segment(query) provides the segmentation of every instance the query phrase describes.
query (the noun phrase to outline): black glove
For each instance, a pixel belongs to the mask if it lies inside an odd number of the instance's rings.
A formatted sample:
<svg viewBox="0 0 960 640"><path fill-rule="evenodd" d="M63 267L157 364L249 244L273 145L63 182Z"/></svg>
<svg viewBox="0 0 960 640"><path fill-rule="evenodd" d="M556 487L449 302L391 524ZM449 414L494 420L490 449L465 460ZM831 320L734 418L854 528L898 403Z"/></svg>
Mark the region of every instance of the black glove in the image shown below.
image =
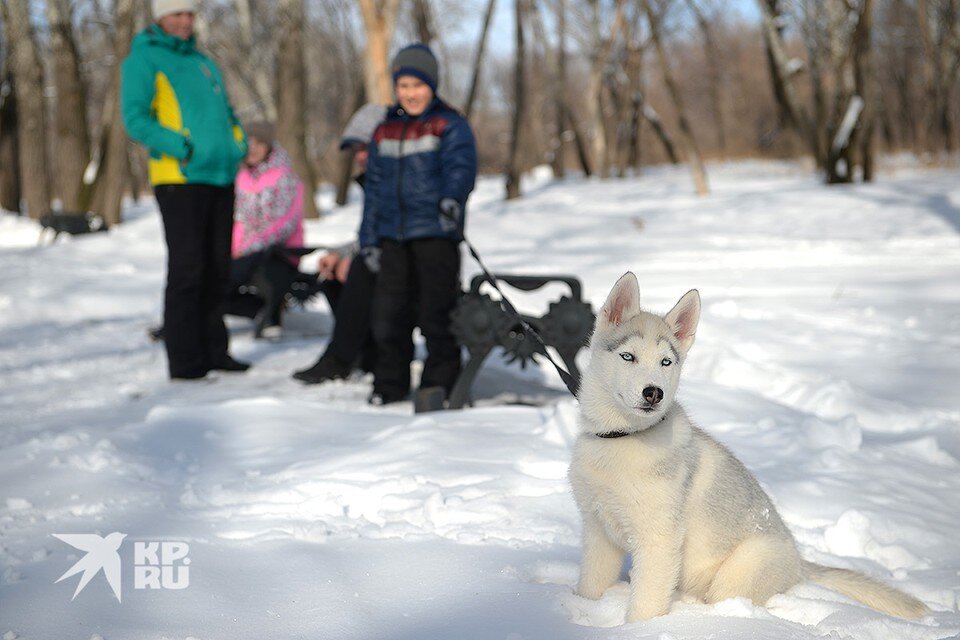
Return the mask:
<svg viewBox="0 0 960 640"><path fill-rule="evenodd" d="M380 247L370 246L360 250L359 254L368 269L372 273L379 273L381 265L381 257L382 251Z"/></svg>
<svg viewBox="0 0 960 640"><path fill-rule="evenodd" d="M449 233L459 230L462 213L462 209L459 203L455 199L447 197L442 199L439 204L439 209L440 213L439 220L442 231Z"/></svg>

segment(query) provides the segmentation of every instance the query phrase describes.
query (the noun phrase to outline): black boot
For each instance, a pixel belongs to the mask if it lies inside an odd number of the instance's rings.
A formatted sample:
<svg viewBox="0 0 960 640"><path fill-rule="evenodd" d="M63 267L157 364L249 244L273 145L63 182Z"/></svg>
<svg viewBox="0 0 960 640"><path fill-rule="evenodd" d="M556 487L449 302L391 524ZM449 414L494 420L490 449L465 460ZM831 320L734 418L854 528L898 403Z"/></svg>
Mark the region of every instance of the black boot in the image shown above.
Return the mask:
<svg viewBox="0 0 960 640"><path fill-rule="evenodd" d="M248 363L236 360L228 355L219 359L210 366L210 370L229 372L245 372L252 366Z"/></svg>
<svg viewBox="0 0 960 640"><path fill-rule="evenodd" d="M330 380L342 379L348 377L351 371L351 367L349 363L345 363L333 356L325 353L313 366L307 369L295 372L292 377L307 384L318 384Z"/></svg>
<svg viewBox="0 0 960 640"><path fill-rule="evenodd" d="M382 406L397 403L406 400L408 394L404 394L396 392L385 392L375 391L368 397L367 404L374 406Z"/></svg>

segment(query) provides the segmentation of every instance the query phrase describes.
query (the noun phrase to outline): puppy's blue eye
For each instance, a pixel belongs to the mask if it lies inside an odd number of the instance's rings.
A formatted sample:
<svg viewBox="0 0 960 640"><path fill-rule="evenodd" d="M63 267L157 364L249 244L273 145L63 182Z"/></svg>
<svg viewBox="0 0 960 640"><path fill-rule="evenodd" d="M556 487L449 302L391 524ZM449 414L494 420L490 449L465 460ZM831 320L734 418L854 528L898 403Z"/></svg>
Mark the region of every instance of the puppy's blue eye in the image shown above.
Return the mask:
<svg viewBox="0 0 960 640"><path fill-rule="evenodd" d="M635 361L635 358L633 354L628 352L623 352L618 355L626 362L631 362Z"/></svg>
<svg viewBox="0 0 960 640"><path fill-rule="evenodd" d="M664 358L661 362L661 365L665 367L669 366L672 364L672 360L668 358Z"/></svg>

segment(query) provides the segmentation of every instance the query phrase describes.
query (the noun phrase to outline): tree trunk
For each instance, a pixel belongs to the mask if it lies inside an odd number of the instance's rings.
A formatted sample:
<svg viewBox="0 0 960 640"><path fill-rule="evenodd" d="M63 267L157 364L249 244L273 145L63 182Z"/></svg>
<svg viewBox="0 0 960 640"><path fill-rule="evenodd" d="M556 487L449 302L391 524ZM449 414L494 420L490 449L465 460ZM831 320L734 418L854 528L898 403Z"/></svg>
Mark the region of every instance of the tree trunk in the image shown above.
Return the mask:
<svg viewBox="0 0 960 640"><path fill-rule="evenodd" d="M429 45L435 37L432 14L429 0L414 0L414 6L413 8L418 37L420 42Z"/></svg>
<svg viewBox="0 0 960 640"><path fill-rule="evenodd" d="M800 124L796 117L787 93L786 83L790 80L783 75L781 65L781 61L775 51L780 34L779 12L777 6L777 0L758 0L762 7L768 7L769 13L763 13L763 41L775 102L777 106L777 129L791 128L798 133L801 129ZM769 22L775 25L771 29L767 29L767 15L771 16Z"/></svg>
<svg viewBox="0 0 960 640"><path fill-rule="evenodd" d="M915 154L920 155L922 151L918 128L919 120L914 99L914 88L918 79L922 82L922 76L916 71L917 57L899 47L888 45L886 65L889 69L896 91L896 105L887 110L890 123L896 122L894 129L897 133L896 144L911 148ZM902 23L907 16L915 17L914 10L906 0L894 0L888 10L893 16L893 28ZM921 55L919 62L923 63Z"/></svg>
<svg viewBox="0 0 960 640"><path fill-rule="evenodd" d="M514 111L511 132L511 139L506 182L506 200L520 198L520 182L521 172L519 155L522 126L525 115L526 101L525 72L525 45L524 32L526 0L515 0L516 43L514 89Z"/></svg>
<svg viewBox="0 0 960 640"><path fill-rule="evenodd" d="M255 46L254 41L252 8L250 0L234 0L234 6L240 29L242 50L249 63L238 68L239 74L244 77L245 85L249 87L258 100L258 110L265 119L273 123L277 123L277 107L268 72L269 66L265 55L268 47L262 46Z"/></svg>
<svg viewBox="0 0 960 640"><path fill-rule="evenodd" d="M122 220L122 200L127 182L130 158L129 151L129 143L120 113L120 64L129 55L131 42L134 34L135 14L135 0L117 0L114 9L115 13L114 54L115 61L110 88L104 114L104 125L99 154L97 175L92 190L92 203L89 208L94 212L100 214L109 225L119 224Z"/></svg>
<svg viewBox="0 0 960 640"><path fill-rule="evenodd" d="M625 69L628 80L629 102L630 115L627 124L627 151L625 159L625 168L638 169L640 165L640 136L643 113L642 75L643 71L643 50L635 44L628 45Z"/></svg>
<svg viewBox="0 0 960 640"><path fill-rule="evenodd" d="M12 58L18 113L19 157L22 181L21 188L30 217L36 219L48 212L50 206L49 169L47 153L43 70L32 27L29 20L29 0L5 0L2 4L8 47Z"/></svg>
<svg viewBox="0 0 960 640"><path fill-rule="evenodd" d="M833 42L826 43L815 42L808 43L809 73L813 103L813 118L809 135L815 160L819 169L825 169L829 176L836 170L836 163L831 156L831 143L836 132L830 128L838 122L838 111L847 108L852 91L840 86L834 88L835 93L834 118L830 117L828 113L827 88L824 77L825 72L830 63L824 63L823 56L833 56ZM807 10L814 13L814 22L827 20L823 15L827 8L823 2L807 6ZM835 37L830 28L828 38Z"/></svg>
<svg viewBox="0 0 960 640"><path fill-rule="evenodd" d="M782 16L779 10L778 0L758 0L762 21L762 28L774 92L782 122L794 130L808 146L818 163L822 163L823 153L818 142L817 135L794 90L791 79L792 74L780 28Z"/></svg>
<svg viewBox="0 0 960 640"><path fill-rule="evenodd" d="M556 123L556 138L554 146L554 155L552 165L553 173L556 178L561 178L565 175L564 141L565 136L564 107L566 96L566 0L558 0L557 15L557 57L554 90L554 104Z"/></svg>
<svg viewBox="0 0 960 640"><path fill-rule="evenodd" d="M353 166L355 158L355 148L351 146L341 152L336 196L335 203L339 206L347 205L350 185L353 180Z"/></svg>
<svg viewBox="0 0 960 640"><path fill-rule="evenodd" d="M593 174L589 154L583 135L581 133L575 117L567 103L565 103L563 109L564 119L572 132L577 153L578 158L585 176L589 177Z"/></svg>
<svg viewBox="0 0 960 640"><path fill-rule="evenodd" d="M857 143L860 154L864 182L872 182L874 176L875 136L878 96L875 89L874 64L872 47L873 15L874 0L863 0L862 14L854 36L853 49L853 59L856 90L865 102Z"/></svg>
<svg viewBox="0 0 960 640"><path fill-rule="evenodd" d="M315 172L308 157L306 145L306 76L304 60L304 37L305 9L304 0L282 0L279 5L281 32L278 45L278 118L277 138L290 155L294 170L304 183L305 190L304 203L304 218L320 217L314 199L316 188Z"/></svg>
<svg viewBox="0 0 960 640"><path fill-rule="evenodd" d="M589 130L594 165L598 174L602 178L607 176L607 159L606 130L602 106L603 76L605 61L604 40L600 32L601 8L599 0L591 0L591 38L592 48L590 54L590 66L586 101Z"/></svg>
<svg viewBox="0 0 960 640"><path fill-rule="evenodd" d="M706 172L696 140L686 115L681 95L672 73L662 40L660 18L653 10L649 0L642 0L650 27L650 37L655 49L665 86L676 110L681 139L687 158L696 191L701 196L708 195L709 189Z"/></svg>
<svg viewBox="0 0 960 640"><path fill-rule="evenodd" d="M473 110L478 93L479 82L489 29L496 4L496 0L488 0L481 32L474 61L472 77L471 83L465 108L465 117L469 120L473 112Z"/></svg>
<svg viewBox="0 0 960 640"><path fill-rule="evenodd" d="M721 89L722 85L721 62L721 54L715 38L712 26L696 0L686 0L693 12L699 29L702 34L709 82L708 87L708 92L717 143L721 156L726 154L726 129L723 114Z"/></svg>
<svg viewBox="0 0 960 640"><path fill-rule="evenodd" d="M658 139L661 143L671 163L675 165L680 164L680 158L676 150L676 146L671 136L664 126L662 120L657 112L653 107L646 103L642 91L638 91L636 98L638 100L641 111L644 118L654 131Z"/></svg>
<svg viewBox="0 0 960 640"><path fill-rule="evenodd" d="M21 189L18 141L17 106L13 77L9 72L10 60L8 56L4 61L2 72L0 76L0 209L15 212L19 212L21 196Z"/></svg>
<svg viewBox="0 0 960 640"><path fill-rule="evenodd" d="M86 115L86 88L80 72L78 54L73 33L71 4L69 0L47 0L47 15L50 31L50 43L53 60L54 84L56 88L56 98L54 137L54 172L56 189L65 211L78 211L84 172L90 160L90 148L89 131Z"/></svg>
<svg viewBox="0 0 960 640"><path fill-rule="evenodd" d="M366 34L366 55L365 84L367 96L371 101L386 105L391 103L393 98L392 78L389 67L389 51L395 25L400 0L359 0L360 7Z"/></svg>
<svg viewBox="0 0 960 640"><path fill-rule="evenodd" d="M613 74L605 74L604 83L605 95L610 106L610 112L606 119L608 123L607 129L612 135L607 139L608 151L608 168L614 168L617 178L623 178L625 174L625 160L624 153L627 145L625 123L626 118L625 114L627 101L623 96Z"/></svg>
<svg viewBox="0 0 960 640"><path fill-rule="evenodd" d="M338 175L337 190L335 202L338 206L342 206L346 204L348 200L349 187L353 180L353 167L355 156L355 150L352 146L340 153L340 163ZM357 111L366 101L363 85L359 85L351 114Z"/></svg>
<svg viewBox="0 0 960 640"><path fill-rule="evenodd" d="M929 151L952 151L954 146L952 118L950 108L950 95L956 76L953 65L948 58L956 55L954 42L958 16L952 2L938 12L938 3L933 3L935 8L931 11L928 0L917 0L916 9L923 52L923 73L925 100L926 126L922 128L924 139L924 148Z"/></svg>

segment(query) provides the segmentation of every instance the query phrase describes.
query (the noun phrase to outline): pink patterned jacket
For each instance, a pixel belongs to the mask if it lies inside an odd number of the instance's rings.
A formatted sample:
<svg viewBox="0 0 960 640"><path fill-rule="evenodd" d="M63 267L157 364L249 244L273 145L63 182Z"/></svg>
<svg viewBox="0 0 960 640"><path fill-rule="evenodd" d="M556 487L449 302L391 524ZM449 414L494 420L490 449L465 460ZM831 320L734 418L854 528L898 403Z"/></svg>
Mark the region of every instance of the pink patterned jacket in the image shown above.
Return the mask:
<svg viewBox="0 0 960 640"><path fill-rule="evenodd" d="M282 148L275 144L266 160L253 168L243 165L236 178L235 218L232 241L232 256L236 258L277 245L292 247L302 247L304 238L303 223L303 209L304 187L299 178L294 174L288 154ZM291 258L295 264L300 261L296 258Z"/></svg>

